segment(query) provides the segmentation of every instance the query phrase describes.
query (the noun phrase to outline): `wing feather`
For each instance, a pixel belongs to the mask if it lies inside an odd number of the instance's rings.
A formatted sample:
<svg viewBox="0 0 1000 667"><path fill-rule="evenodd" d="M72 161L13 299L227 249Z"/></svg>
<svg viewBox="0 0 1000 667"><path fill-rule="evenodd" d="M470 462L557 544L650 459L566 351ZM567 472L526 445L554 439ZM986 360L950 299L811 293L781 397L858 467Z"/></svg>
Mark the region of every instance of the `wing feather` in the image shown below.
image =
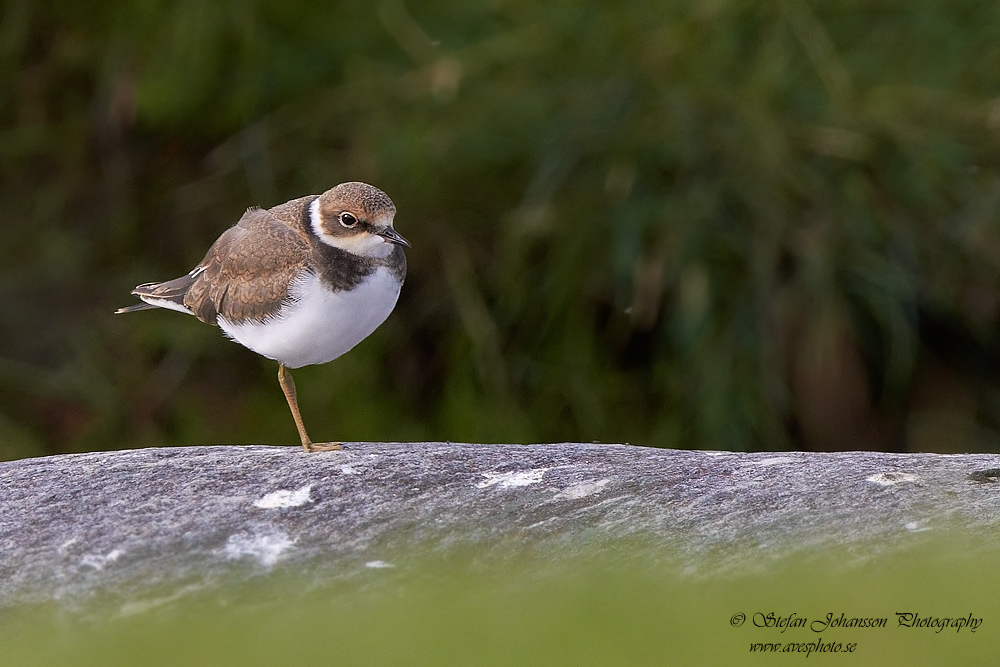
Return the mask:
<svg viewBox="0 0 1000 667"><path fill-rule="evenodd" d="M185 293L184 303L199 319L214 324L220 315L230 322L263 321L275 316L290 297L290 285L305 271L309 253L309 244L302 235L266 211L258 208L250 208L236 225L225 232L208 251L205 258L192 273L193 281Z"/></svg>

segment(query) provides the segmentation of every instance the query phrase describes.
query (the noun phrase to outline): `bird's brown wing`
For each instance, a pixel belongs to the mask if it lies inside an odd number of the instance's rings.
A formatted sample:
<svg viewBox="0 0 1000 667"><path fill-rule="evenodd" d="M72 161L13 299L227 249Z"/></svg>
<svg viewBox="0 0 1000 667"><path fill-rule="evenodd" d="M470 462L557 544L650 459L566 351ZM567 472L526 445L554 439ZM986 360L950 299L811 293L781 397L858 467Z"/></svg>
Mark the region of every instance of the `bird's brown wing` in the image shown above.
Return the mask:
<svg viewBox="0 0 1000 667"><path fill-rule="evenodd" d="M309 244L302 235L264 210L251 207L236 225L225 232L209 250L204 259L190 275L193 279L184 296L183 303L202 321L215 324L220 315L230 322L264 321L276 315L283 304L290 298L289 289L294 280L305 270L309 254Z"/></svg>

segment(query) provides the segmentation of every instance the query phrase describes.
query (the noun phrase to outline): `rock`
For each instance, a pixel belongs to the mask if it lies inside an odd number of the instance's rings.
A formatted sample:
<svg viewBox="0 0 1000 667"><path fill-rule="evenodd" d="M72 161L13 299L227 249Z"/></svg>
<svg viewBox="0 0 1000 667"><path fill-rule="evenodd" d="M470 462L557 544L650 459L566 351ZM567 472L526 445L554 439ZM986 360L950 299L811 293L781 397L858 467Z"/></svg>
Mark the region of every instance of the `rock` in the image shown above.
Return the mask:
<svg viewBox="0 0 1000 667"><path fill-rule="evenodd" d="M66 455L0 463L0 606L31 602L83 603L97 595L138 600L154 591L163 599L268 574L289 571L325 580L384 570L403 571L418 560L466 552L482 565L525 556L540 556L550 563L581 554L666 558L687 572L711 576L745 564L773 562L787 556L841 547L861 559L905 547L952 528L983 534L985 548L995 548L1000 520L1000 455L954 455L869 453L742 453L669 450L597 444L501 445L348 443L343 451L306 454L299 447L231 446L168 448Z"/></svg>

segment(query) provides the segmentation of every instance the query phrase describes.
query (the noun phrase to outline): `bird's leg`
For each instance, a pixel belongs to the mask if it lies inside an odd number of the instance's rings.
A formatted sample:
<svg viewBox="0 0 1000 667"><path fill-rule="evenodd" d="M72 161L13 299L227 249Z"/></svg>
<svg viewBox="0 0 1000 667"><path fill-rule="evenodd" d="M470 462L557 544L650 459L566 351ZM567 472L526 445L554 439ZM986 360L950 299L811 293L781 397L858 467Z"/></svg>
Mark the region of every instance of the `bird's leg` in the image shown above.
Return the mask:
<svg viewBox="0 0 1000 667"><path fill-rule="evenodd" d="M313 443L307 433L299 409L295 384L291 374L283 363L279 362L278 379L289 406L305 452L338 450L342 448L339 443Z"/></svg>
<svg viewBox="0 0 1000 667"><path fill-rule="evenodd" d="M290 409L304 449L311 452L312 442L308 435L303 422L298 405L296 387L292 377L285 365L279 362L278 379Z"/></svg>

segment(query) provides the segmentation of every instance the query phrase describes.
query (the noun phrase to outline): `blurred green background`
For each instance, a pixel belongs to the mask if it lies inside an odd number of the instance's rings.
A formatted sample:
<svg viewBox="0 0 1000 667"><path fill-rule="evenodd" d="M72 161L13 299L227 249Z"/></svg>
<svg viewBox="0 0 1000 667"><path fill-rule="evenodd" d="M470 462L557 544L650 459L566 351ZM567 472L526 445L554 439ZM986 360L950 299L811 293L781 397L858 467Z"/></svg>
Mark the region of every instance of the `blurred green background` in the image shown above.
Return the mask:
<svg viewBox="0 0 1000 667"><path fill-rule="evenodd" d="M183 275L250 204L268 207L349 180L365 180L387 191L399 208L395 226L413 243L408 280L394 315L368 340L340 360L296 372L303 414L315 438L356 440L617 441L682 448L1000 451L1000 8L994 0L777 2L649 0L620 3L506 0L347 3L274 0L75 2L6 0L0 23L0 459L109 448L214 443L296 443L296 435L270 363L192 318L165 311L113 317L135 284Z"/></svg>

